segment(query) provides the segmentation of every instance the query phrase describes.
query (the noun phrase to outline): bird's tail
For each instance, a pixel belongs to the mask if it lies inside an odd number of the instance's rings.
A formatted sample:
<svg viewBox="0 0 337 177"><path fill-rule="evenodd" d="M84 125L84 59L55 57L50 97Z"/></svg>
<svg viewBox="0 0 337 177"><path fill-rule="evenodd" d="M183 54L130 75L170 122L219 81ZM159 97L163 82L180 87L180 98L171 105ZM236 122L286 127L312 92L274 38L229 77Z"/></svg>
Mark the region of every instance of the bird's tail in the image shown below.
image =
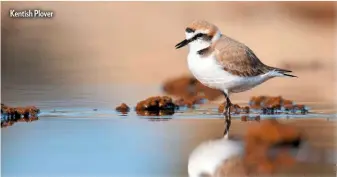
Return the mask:
<svg viewBox="0 0 337 177"><path fill-rule="evenodd" d="M292 77L298 77L296 76L288 73L292 72L291 70L287 70L273 67L268 67L269 70L272 71L273 75L276 76L283 77L281 76Z"/></svg>

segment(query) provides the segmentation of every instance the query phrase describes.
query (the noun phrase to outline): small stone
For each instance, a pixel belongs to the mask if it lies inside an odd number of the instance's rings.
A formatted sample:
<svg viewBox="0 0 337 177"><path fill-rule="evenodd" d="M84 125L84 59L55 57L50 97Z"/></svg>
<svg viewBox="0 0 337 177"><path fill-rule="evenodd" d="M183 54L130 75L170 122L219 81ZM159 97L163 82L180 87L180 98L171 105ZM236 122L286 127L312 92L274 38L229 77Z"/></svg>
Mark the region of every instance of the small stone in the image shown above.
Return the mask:
<svg viewBox="0 0 337 177"><path fill-rule="evenodd" d="M162 115L172 115L177 107L179 107L174 103L173 102L171 97L165 96L159 97L161 96L157 96L153 97L150 97L137 103L136 107L136 111L138 115L146 115L144 116L153 115L159 116Z"/></svg>
<svg viewBox="0 0 337 177"><path fill-rule="evenodd" d="M120 104L122 105L116 107L115 110L119 112L129 112L130 109L128 105L124 103Z"/></svg>

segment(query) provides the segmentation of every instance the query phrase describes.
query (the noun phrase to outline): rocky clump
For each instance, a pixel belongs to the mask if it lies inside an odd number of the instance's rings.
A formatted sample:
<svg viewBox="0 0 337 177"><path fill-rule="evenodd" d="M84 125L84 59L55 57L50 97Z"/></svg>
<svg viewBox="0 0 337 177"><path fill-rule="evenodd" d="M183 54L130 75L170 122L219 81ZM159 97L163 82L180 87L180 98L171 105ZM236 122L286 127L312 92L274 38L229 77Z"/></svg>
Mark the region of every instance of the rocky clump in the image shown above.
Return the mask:
<svg viewBox="0 0 337 177"><path fill-rule="evenodd" d="M295 114L298 113L304 114L308 113L308 110L304 105L296 104L291 100L285 99L280 96L275 97L269 96L258 96L256 97L252 97L249 102L249 106L253 109L257 109L262 111L260 112L263 114L270 114L289 113Z"/></svg>
<svg viewBox="0 0 337 177"><path fill-rule="evenodd" d="M291 100L285 99L280 96L273 97L271 96L255 96L251 98L249 102L249 106L246 106L242 107L237 104L233 104L230 108L231 113L234 114L249 114L252 110L260 114L279 114L283 113L290 114L288 113L295 114L307 114L308 110L305 105L297 104L296 104ZM218 106L218 113L222 113L226 105L226 102L223 103Z"/></svg>
<svg viewBox="0 0 337 177"><path fill-rule="evenodd" d="M185 98L197 96L203 96L207 99L209 100L213 100L223 95L221 91L207 87L202 84L196 79L194 77L188 76L181 76L183 77L174 78L164 82L163 87L163 91L168 94L183 98Z"/></svg>
<svg viewBox="0 0 337 177"><path fill-rule="evenodd" d="M289 125L281 124L273 119L268 119L255 124L251 124L248 128L245 138L246 145L245 150L244 162L246 167L247 172L251 174L272 174L278 166L292 165L296 161L290 154L285 152L279 153L273 156L269 153L271 148L280 147L284 147L288 146L299 147L303 139L301 132L296 128Z"/></svg>
<svg viewBox="0 0 337 177"><path fill-rule="evenodd" d="M21 107L11 107L4 104L1 104L1 127L11 126L12 125L16 122L30 122L36 120L38 120L38 115L40 111L37 107L33 106Z"/></svg>
<svg viewBox="0 0 337 177"><path fill-rule="evenodd" d="M130 111L130 109L128 105L124 103L120 103L122 104L120 105L115 108L115 110L124 114L125 114Z"/></svg>
<svg viewBox="0 0 337 177"><path fill-rule="evenodd" d="M172 115L174 112L178 107L173 101L172 98L171 98L167 96L156 96L154 97L150 97L137 103L136 110L137 114L140 115Z"/></svg>

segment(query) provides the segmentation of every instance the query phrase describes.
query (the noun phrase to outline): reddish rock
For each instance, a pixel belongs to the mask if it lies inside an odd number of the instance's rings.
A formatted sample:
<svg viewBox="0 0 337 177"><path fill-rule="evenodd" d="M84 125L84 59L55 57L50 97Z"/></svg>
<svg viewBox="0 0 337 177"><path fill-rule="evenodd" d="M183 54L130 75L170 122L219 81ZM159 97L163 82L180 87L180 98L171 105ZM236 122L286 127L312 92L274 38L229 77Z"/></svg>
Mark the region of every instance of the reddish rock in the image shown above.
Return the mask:
<svg viewBox="0 0 337 177"><path fill-rule="evenodd" d="M38 118L37 116L40 111L39 109L34 106L20 107L10 107L3 104L1 104L1 111L3 120L1 122L1 126L3 127L10 126L16 122L27 122L30 120L37 120Z"/></svg>
<svg viewBox="0 0 337 177"><path fill-rule="evenodd" d="M172 98L171 98L167 96L163 96L160 100L159 98L159 102L158 105L160 109L165 109L165 108L167 105L172 103Z"/></svg>
<svg viewBox="0 0 337 177"><path fill-rule="evenodd" d="M22 114L23 119L24 118L29 118L29 113L30 115L29 109L28 109L25 107L17 107L16 110L18 114L20 114L18 117L22 118L21 117Z"/></svg>
<svg viewBox="0 0 337 177"><path fill-rule="evenodd" d="M266 98L261 106L264 108L271 109L279 109L281 108L282 98L283 97L280 96L276 97L268 97Z"/></svg>
<svg viewBox="0 0 337 177"><path fill-rule="evenodd" d="M262 107L261 104L267 97L265 96L255 96L251 98L249 102L249 106L253 109L260 109Z"/></svg>
<svg viewBox="0 0 337 177"><path fill-rule="evenodd" d="M173 114L175 110L177 107L177 105L173 103L171 98L166 96L160 97L161 96L158 96L154 97L150 97L137 103L136 110L137 114L140 115L169 115Z"/></svg>
<svg viewBox="0 0 337 177"><path fill-rule="evenodd" d="M122 104L116 107L115 109L116 111L124 113L129 112L130 109L128 105L124 103L122 103Z"/></svg>
<svg viewBox="0 0 337 177"><path fill-rule="evenodd" d="M26 107L26 109L29 113L31 117L37 117L38 113L40 113L40 109L36 108L38 107L33 106L30 106Z"/></svg>
<svg viewBox="0 0 337 177"><path fill-rule="evenodd" d="M283 112L287 113L291 112L292 113L296 113L297 110L300 110L302 114L304 114L308 112L304 105L300 105L298 106L294 105L292 100L283 99L281 96L274 97L270 96L258 96L256 97L252 97L249 102L250 108L255 109L260 109L262 114L277 114Z"/></svg>
<svg viewBox="0 0 337 177"><path fill-rule="evenodd" d="M181 76L183 77L179 77L171 79L163 83L163 89L165 93L179 97L185 98L186 97L197 96L202 95L209 100L213 100L224 94L220 91L215 89L212 89L202 84L193 77L187 76Z"/></svg>

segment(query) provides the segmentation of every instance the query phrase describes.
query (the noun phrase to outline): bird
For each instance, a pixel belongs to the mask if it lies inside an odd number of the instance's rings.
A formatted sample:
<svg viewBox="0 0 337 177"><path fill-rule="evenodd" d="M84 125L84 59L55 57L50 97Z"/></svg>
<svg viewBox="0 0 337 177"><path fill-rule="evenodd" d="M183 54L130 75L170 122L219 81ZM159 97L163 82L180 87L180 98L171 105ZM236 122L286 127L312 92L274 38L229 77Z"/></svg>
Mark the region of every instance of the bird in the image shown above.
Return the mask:
<svg viewBox="0 0 337 177"><path fill-rule="evenodd" d="M188 45L189 51L187 58L188 68L196 79L204 85L208 87L222 91L225 98L226 106L223 112L226 124L223 136L228 139L229 130L231 123L231 119L230 108L232 104L230 98L230 94L243 92L251 89L274 77L298 77L289 73L293 71L269 66L263 63L251 49L243 43L223 34L217 26L205 20L195 20L188 25L185 30L185 39L177 44L174 48L178 49Z"/></svg>

